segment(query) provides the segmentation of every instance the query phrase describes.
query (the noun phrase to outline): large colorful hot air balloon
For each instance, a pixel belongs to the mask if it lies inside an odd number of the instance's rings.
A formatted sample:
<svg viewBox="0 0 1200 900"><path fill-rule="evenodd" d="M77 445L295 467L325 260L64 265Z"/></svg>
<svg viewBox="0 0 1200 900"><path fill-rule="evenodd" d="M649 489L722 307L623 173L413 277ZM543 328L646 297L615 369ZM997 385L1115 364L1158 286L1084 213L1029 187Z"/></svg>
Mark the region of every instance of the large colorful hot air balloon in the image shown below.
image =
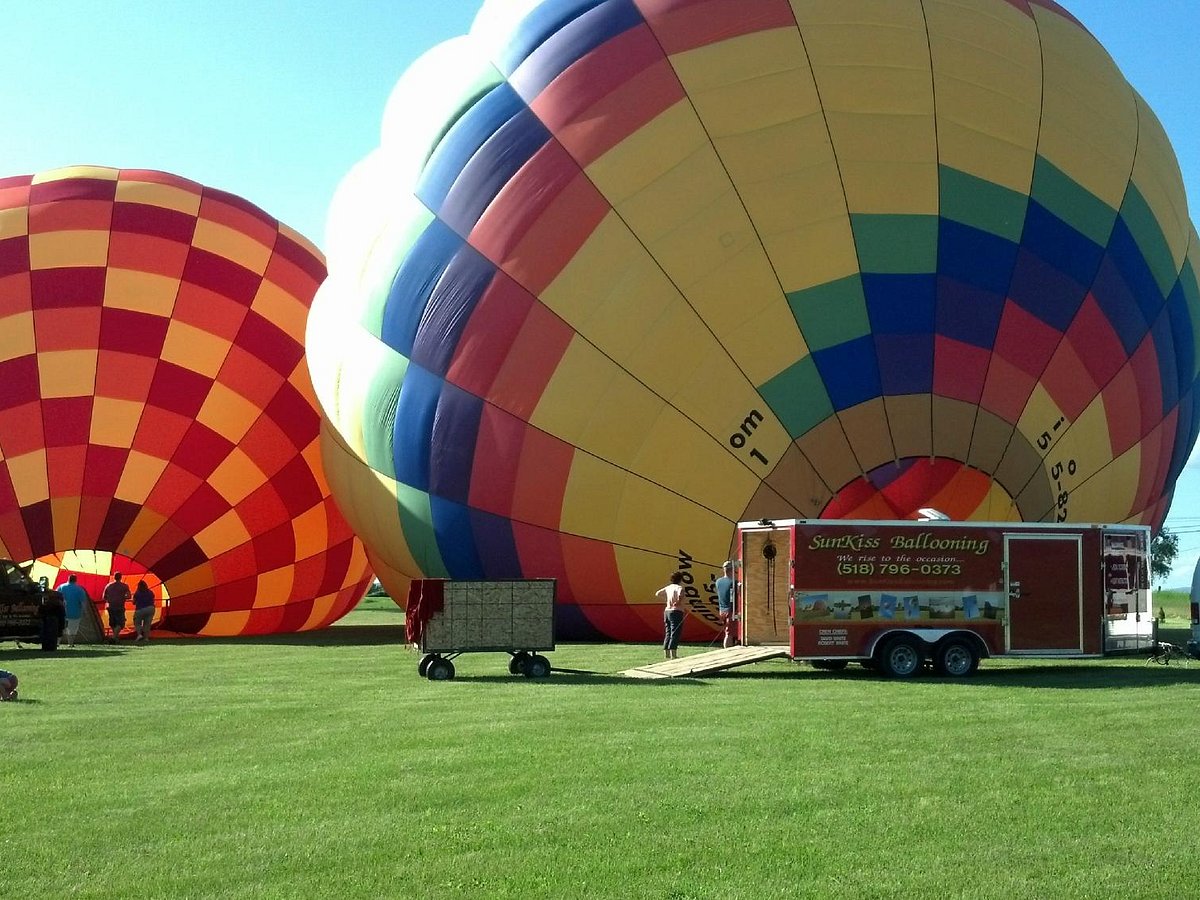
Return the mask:
<svg viewBox="0 0 1200 900"><path fill-rule="evenodd" d="M702 607L739 520L800 517L898 518L932 506L957 519L1160 523L1196 434L1197 247L1176 160L1158 120L1084 25L1051 0L551 0L485 4L469 35L429 52L398 84L385 114L380 147L345 179L330 215L330 276L315 302L308 341L315 386L329 423L324 454L332 487L394 593L408 576L558 577L562 633L572 636L652 637L661 626L651 591L682 566Z"/></svg>
<svg viewBox="0 0 1200 900"><path fill-rule="evenodd" d="M147 580L159 596L158 627L180 634L239 635L319 628L342 616L361 598L371 577L363 549L333 503L319 459L319 418L301 345L310 302L326 271L320 253L305 239L243 199L161 172L80 167L0 179L0 556L36 563L54 584L80 569L95 598L113 569Z"/></svg>

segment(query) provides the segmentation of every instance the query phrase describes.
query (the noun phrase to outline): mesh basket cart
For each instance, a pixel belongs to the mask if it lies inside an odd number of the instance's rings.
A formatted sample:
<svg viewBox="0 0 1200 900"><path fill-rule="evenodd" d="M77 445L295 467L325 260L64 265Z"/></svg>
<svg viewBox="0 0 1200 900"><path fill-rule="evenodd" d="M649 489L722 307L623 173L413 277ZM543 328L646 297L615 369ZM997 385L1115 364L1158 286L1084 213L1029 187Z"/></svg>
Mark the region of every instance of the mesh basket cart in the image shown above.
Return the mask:
<svg viewBox="0 0 1200 900"><path fill-rule="evenodd" d="M503 652L510 655L509 670L511 674L543 679L551 673L551 664L541 652L554 650L554 615L556 584L554 579L492 580L483 581L424 579L413 582L406 610L407 638L423 652L418 668L419 675L434 681L453 679L455 672L454 659L467 652Z"/></svg>

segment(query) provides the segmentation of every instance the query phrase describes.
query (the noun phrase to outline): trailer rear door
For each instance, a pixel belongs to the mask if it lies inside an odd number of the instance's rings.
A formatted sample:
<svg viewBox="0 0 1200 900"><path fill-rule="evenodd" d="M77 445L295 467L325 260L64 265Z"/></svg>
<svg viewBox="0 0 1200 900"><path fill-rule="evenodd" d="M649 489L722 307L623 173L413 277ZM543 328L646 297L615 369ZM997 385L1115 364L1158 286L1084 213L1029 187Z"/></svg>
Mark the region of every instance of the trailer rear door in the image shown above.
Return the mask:
<svg viewBox="0 0 1200 900"><path fill-rule="evenodd" d="M1076 534L1048 535L1025 535L1005 534L1005 547L1008 599L1008 649L1015 652L1035 651L1082 652L1082 538Z"/></svg>
<svg viewBox="0 0 1200 900"><path fill-rule="evenodd" d="M741 618L740 643L750 646L784 644L789 640L789 598L793 584L792 575L793 536L789 529L779 529L747 531L742 533L742 578L739 614Z"/></svg>

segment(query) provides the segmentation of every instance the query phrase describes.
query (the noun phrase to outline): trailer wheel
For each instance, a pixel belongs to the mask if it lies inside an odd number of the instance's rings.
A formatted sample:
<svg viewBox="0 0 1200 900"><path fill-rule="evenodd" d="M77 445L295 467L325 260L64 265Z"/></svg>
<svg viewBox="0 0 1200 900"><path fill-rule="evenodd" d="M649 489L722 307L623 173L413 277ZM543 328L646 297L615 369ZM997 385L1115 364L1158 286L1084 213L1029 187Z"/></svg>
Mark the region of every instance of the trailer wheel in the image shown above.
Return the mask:
<svg viewBox="0 0 1200 900"><path fill-rule="evenodd" d="M940 643L935 651L933 663L935 673L939 675L958 678L971 675L978 669L979 661L979 656L974 646L968 641L962 639L950 638Z"/></svg>
<svg viewBox="0 0 1200 900"><path fill-rule="evenodd" d="M510 657L508 665L509 673L513 675L524 674L524 669L531 655L526 651L519 651Z"/></svg>
<svg viewBox="0 0 1200 900"><path fill-rule="evenodd" d="M426 653L422 657L418 665L418 672L421 677L426 677L429 665L432 660L436 658L436 654L430 653Z"/></svg>
<svg viewBox="0 0 1200 900"><path fill-rule="evenodd" d="M448 659L436 657L430 661L425 676L432 681L442 681L454 679L455 669L452 662Z"/></svg>
<svg viewBox="0 0 1200 900"><path fill-rule="evenodd" d="M898 635L885 642L878 654L878 668L883 675L890 678L910 678L921 669L923 661L921 646L917 639L906 635Z"/></svg>
<svg viewBox="0 0 1200 900"><path fill-rule="evenodd" d="M535 654L528 657L525 663L524 670L524 674L527 678L536 679L540 679L549 676L551 669L551 665L546 657Z"/></svg>
<svg viewBox="0 0 1200 900"><path fill-rule="evenodd" d="M820 659L811 661L811 665L815 669L827 671L841 671L847 668L849 661L842 659Z"/></svg>

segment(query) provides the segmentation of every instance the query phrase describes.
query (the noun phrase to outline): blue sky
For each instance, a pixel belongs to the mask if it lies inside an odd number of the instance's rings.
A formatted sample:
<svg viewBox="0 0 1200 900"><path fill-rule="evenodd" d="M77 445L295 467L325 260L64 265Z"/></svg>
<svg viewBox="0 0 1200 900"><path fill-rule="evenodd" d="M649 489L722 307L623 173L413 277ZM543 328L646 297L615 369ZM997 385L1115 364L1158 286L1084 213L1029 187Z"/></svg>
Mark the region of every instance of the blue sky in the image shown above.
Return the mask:
<svg viewBox="0 0 1200 900"><path fill-rule="evenodd" d="M466 31L478 6L477 0L11 0L4 8L5 47L0 56L0 85L4 85L0 139L0 176L24 174L79 163L164 170L244 196L323 246L325 213L337 183L376 143L383 107L392 87L409 63L431 46ZM1062 0L1110 52L1126 76L1158 113L1179 157L1194 221L1200 217L1200 69L1195 62L1195 45L1200 33L1200 3L1177 0ZM1180 533L1181 557L1168 586L1188 584L1200 551L1200 458L1196 455L1180 480L1168 524Z"/></svg>

